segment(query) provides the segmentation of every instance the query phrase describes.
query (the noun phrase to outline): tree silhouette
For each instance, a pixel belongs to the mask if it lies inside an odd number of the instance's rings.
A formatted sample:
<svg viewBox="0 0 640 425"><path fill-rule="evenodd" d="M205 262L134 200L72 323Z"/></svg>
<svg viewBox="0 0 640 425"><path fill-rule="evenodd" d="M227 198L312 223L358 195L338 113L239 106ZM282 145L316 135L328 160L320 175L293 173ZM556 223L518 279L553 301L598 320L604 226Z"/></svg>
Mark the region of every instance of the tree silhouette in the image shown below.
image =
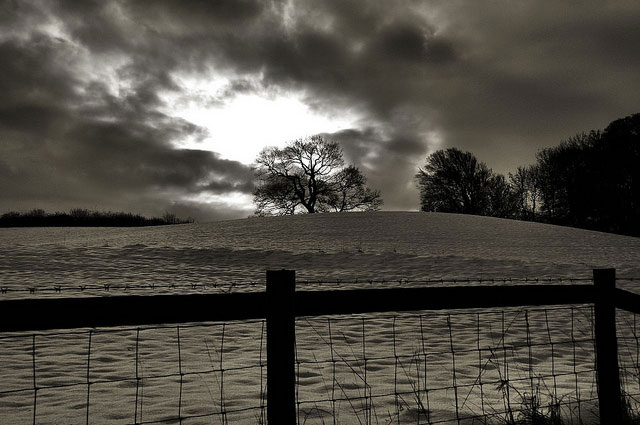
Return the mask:
<svg viewBox="0 0 640 425"><path fill-rule="evenodd" d="M611 122L605 129L599 141L595 147L593 156L598 162L599 166L595 168L597 173L595 177L597 194L599 194L598 210L600 214L603 227L612 231L640 236L640 113Z"/></svg>
<svg viewBox="0 0 640 425"><path fill-rule="evenodd" d="M476 157L470 152L464 152L456 148L449 148L445 150L439 150L428 156L424 169L420 169L416 176L418 186L420 190L421 210L482 215L511 216L514 199L509 186L503 176L496 175L482 162L478 161Z"/></svg>
<svg viewBox="0 0 640 425"><path fill-rule="evenodd" d="M544 220L557 224L581 227L590 227L589 221L594 217L591 211L594 205L592 199L594 192L594 183L595 174L592 166L597 163L597 159L593 157L593 150L601 136L599 132L593 131L589 133L581 133L562 142L558 146L542 149L537 155L536 169L539 186L541 202L540 207Z"/></svg>
<svg viewBox="0 0 640 425"><path fill-rule="evenodd" d="M473 154L454 148L436 151L428 157L424 169L420 169L416 176L420 190L421 210L474 214L548 222L555 224L640 236L640 141L640 113L611 122L604 130L579 133L555 146L542 149L536 154L537 164L518 168L514 174L510 173L508 182L503 176L494 173L483 163L478 161Z"/></svg>
<svg viewBox="0 0 640 425"><path fill-rule="evenodd" d="M541 219L552 223L633 235L640 235L640 146L640 113L611 122L604 130L578 134L562 142L557 146L544 149L538 153L536 169L540 193Z"/></svg>
<svg viewBox="0 0 640 425"><path fill-rule="evenodd" d="M492 174L488 182L488 196L489 200L487 208L483 213L485 215L504 218L517 218L518 212L518 198L512 187L502 174Z"/></svg>
<svg viewBox="0 0 640 425"><path fill-rule="evenodd" d="M355 165L350 165L336 173L335 178L335 182L331 188L324 194L320 204L323 209L337 212L357 210L378 210L383 203L379 191L370 189L366 185L366 178Z"/></svg>
<svg viewBox="0 0 640 425"><path fill-rule="evenodd" d="M382 204L380 192L366 187L366 179L356 166L351 165L345 168L342 150L337 143L326 140L318 135L309 138L295 140L283 148L269 147L263 150L256 159L255 173L258 183L254 193L254 201L256 205L256 215L285 215L300 212L312 213L330 211L377 210Z"/></svg>
<svg viewBox="0 0 640 425"><path fill-rule="evenodd" d="M531 165L526 167L522 166L518 167L515 173L509 173L509 178L512 189L514 193L516 205L516 218L524 220L536 220L536 215L540 208L540 180L538 176L538 167Z"/></svg>

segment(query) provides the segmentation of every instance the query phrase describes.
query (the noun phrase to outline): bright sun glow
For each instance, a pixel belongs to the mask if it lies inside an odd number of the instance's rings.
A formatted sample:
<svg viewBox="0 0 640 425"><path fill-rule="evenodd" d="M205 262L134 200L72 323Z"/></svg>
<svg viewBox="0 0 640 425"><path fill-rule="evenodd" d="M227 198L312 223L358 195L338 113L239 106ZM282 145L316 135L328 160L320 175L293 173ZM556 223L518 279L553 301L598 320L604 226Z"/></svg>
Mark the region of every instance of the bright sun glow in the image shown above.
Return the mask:
<svg viewBox="0 0 640 425"><path fill-rule="evenodd" d="M313 111L303 103L301 95L293 93L280 94L258 93L239 94L233 97L218 99L219 94L228 82L224 78L206 83L189 81L181 81L188 93L194 93L193 97L183 96L179 99L166 98L168 108L166 112L171 115L183 118L208 130L209 134L203 141L185 140L179 142L180 147L196 149L207 149L218 153L225 158L250 164L264 147L271 145L282 146L287 142L294 139L324 132L329 133L352 127L356 119L346 114L337 119L321 115Z"/></svg>
<svg viewBox="0 0 640 425"><path fill-rule="evenodd" d="M222 207L246 211L248 215L254 208L251 195L238 192L230 192L223 195L209 194L201 194L183 197L184 200L199 203L204 203L216 207Z"/></svg>

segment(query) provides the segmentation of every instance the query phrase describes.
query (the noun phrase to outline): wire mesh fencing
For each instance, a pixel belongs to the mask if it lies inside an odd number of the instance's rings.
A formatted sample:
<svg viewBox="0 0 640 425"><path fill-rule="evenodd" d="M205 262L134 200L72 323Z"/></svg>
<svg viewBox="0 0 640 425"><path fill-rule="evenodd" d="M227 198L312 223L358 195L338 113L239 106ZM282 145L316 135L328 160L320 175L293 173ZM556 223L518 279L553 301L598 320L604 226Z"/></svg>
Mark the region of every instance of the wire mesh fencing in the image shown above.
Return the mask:
<svg viewBox="0 0 640 425"><path fill-rule="evenodd" d="M592 310L589 305L540 309L513 309L494 311L407 314L373 317L345 317L305 318L297 321L297 369L298 423L421 424L452 423L512 423L537 415L549 417L556 415L571 423L581 423L597 417L597 397Z"/></svg>
<svg viewBox="0 0 640 425"><path fill-rule="evenodd" d="M493 423L534 414L563 416L568 424L586 421L597 413L591 306L534 310L516 310L304 318L296 323L296 381L298 423L363 423ZM0 416L13 418L13 423L257 423L266 423L266 332L264 320L234 323L117 329L3 336L0 340L3 362L0 398ZM637 388L637 362L623 367L634 374Z"/></svg>
<svg viewBox="0 0 640 425"><path fill-rule="evenodd" d="M514 424L527 423L578 424L599 423L594 305L582 304L541 308L518 307L297 317L295 324L295 409L298 424ZM265 320L235 320L224 322L118 328L97 328L60 332L13 333L0 335L0 416L16 424L57 423L188 424L267 423L267 324ZM640 405L640 344L637 315L620 309L616 312L619 366L626 414L637 418ZM308 285L335 285L331 282L312 282Z"/></svg>
<svg viewBox="0 0 640 425"><path fill-rule="evenodd" d="M623 410L628 416L630 422L634 420L638 423L640 423L640 318L637 314L620 309L616 311L619 364L620 375L623 399Z"/></svg>
<svg viewBox="0 0 640 425"><path fill-rule="evenodd" d="M5 335L0 338L0 354L3 366L0 370L0 417L11 418L11 424L62 423L112 423L135 424L172 423L178 424L199 423L266 423L266 330L264 321L244 321L240 322L117 329L93 329L69 332Z"/></svg>

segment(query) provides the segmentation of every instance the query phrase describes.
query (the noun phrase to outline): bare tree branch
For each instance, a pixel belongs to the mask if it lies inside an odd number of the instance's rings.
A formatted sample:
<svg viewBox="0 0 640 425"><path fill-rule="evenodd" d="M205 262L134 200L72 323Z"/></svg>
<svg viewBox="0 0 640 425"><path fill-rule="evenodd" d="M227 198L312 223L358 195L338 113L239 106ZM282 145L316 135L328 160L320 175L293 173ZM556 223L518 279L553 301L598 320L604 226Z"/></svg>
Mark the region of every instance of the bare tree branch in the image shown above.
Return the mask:
<svg viewBox="0 0 640 425"><path fill-rule="evenodd" d="M318 135L307 139L297 139L283 148L269 147L263 150L257 157L254 172L258 182L254 195L254 201L257 207L256 214L263 215L272 215L293 214L300 211L305 211L310 213L328 211L377 210L382 204L380 192L366 187L366 179L355 166L343 167L344 163L342 151L338 143L327 141Z"/></svg>

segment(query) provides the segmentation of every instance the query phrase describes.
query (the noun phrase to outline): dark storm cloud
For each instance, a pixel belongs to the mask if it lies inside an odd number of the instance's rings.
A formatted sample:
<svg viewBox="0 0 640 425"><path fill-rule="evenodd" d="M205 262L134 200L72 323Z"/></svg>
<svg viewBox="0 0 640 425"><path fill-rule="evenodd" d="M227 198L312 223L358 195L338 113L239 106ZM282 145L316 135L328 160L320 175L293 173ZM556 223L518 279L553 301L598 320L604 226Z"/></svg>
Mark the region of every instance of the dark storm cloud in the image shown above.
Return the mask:
<svg viewBox="0 0 640 425"><path fill-rule="evenodd" d="M315 110L334 116L354 110L360 118L354 128L330 135L343 144L347 158L365 168L371 184L383 190L387 208L417 208L418 202L413 182L414 172L431 150L451 146L471 150L491 167L503 173L534 160L534 152L580 131L603 127L610 121L637 111L640 98L640 49L640 4L634 0L583 3L524 1L353 1L335 0L284 2L243 1L188 2L167 0L151 2L115 1L6 2L2 3L2 90L8 100L1 105L0 121L3 141L3 187L17 186L34 199L92 192L130 199L157 191L159 201L178 194L250 192L250 168L203 151L179 151L174 143L186 137L204 138L203 129L162 113L161 92L177 93L180 99L221 105L238 94L272 90L305 92L307 104ZM80 72L84 66L72 61L83 53L116 68L128 85L115 94L96 76L93 80ZM231 78L228 86L213 94L182 93L176 74L202 76L220 73ZM66 41L39 31L38 24L48 20L70 38ZM27 184L8 184L6 173L19 173ZM39 192L37 179L46 181Z"/></svg>
<svg viewBox="0 0 640 425"><path fill-rule="evenodd" d="M407 209L407 197L417 197L418 193L413 182L416 171L416 158L422 158L425 154L425 146L421 139L409 134L394 134L388 135L377 129L369 127L362 129L349 129L329 134L321 134L326 138L338 142L342 147L346 162L358 166L368 178L367 184L371 187L381 191L386 208L393 210Z"/></svg>
<svg viewBox="0 0 640 425"><path fill-rule="evenodd" d="M228 217L229 211L218 212L192 202L176 203L172 198L187 195L207 194L223 195L232 191L251 192L252 173L249 167L238 162L222 159L211 151L176 149L171 143L187 136L204 138L203 129L186 121L160 113L154 107L161 103L157 94L157 85L169 86L156 76L132 79L136 82L129 92L114 97L98 80L84 85L68 66L67 60L74 57L74 47L41 34L34 34L26 40L10 39L0 42L0 60L5 78L0 79L0 91L4 94L0 108L0 170L0 200L3 208L27 208L41 206L52 208L69 208L77 205L108 209L124 209L159 215L165 209L182 209L201 219Z"/></svg>

